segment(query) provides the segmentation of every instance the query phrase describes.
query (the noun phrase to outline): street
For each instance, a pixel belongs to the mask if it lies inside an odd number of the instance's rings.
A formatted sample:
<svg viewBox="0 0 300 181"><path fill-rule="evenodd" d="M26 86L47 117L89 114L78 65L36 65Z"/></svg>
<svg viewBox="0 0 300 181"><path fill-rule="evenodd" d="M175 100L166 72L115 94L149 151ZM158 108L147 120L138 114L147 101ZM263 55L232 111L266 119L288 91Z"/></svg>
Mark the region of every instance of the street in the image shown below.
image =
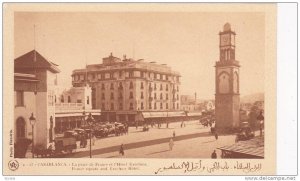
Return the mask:
<svg viewBox="0 0 300 181"><path fill-rule="evenodd" d="M198 121L190 121L185 123L186 126L181 128L181 122L171 123L167 129L164 123L161 128L152 127L148 132L143 132L141 126L137 129L134 127L130 127L128 135L117 136L105 138L97 139L94 146L92 146L92 154L94 158L111 158L115 157L138 158L209 158L214 149L218 147L234 143L235 139L234 135L219 136L218 141L210 132L210 128L201 126ZM89 157L89 142L86 148L80 148L78 144L78 150L69 157ZM123 156L119 154L120 144L124 144L125 155ZM172 151L169 150L169 142L171 137L174 141L174 147ZM216 149L219 158L220 151ZM173 138L173 132L175 132L175 138Z"/></svg>

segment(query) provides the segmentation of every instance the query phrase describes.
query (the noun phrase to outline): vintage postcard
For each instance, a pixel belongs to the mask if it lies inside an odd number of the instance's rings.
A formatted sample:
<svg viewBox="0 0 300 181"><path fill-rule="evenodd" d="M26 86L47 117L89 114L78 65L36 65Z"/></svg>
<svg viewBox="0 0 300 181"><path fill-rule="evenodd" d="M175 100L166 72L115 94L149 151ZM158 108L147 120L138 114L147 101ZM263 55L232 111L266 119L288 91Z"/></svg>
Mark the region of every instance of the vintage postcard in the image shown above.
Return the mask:
<svg viewBox="0 0 300 181"><path fill-rule="evenodd" d="M3 34L4 65L3 164L3 175L258 175L275 174L276 164L276 9L276 4L253 3L249 4L195 3L72 3L4 3Z"/></svg>

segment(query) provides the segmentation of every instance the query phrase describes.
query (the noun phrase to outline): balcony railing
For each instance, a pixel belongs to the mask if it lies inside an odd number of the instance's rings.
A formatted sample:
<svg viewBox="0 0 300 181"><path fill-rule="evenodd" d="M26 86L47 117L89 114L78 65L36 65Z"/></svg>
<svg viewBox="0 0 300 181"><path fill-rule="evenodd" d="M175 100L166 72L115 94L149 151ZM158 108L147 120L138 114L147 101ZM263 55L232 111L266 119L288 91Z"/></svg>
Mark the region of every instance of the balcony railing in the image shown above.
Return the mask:
<svg viewBox="0 0 300 181"><path fill-rule="evenodd" d="M83 103L56 103L55 105L55 109L58 110L81 110L83 107Z"/></svg>

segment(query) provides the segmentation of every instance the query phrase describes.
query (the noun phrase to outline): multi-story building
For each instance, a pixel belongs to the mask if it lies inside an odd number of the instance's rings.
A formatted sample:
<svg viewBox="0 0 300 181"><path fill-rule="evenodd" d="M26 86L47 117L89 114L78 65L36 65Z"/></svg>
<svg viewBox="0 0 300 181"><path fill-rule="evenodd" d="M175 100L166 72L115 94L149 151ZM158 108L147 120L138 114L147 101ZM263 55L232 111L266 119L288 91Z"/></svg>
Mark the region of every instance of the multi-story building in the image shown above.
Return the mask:
<svg viewBox="0 0 300 181"><path fill-rule="evenodd" d="M127 59L125 55L122 60L110 54L111 55L103 59L103 63L99 64L87 65L85 69L78 69L73 71L72 78L72 83L74 87L81 87L89 84L92 88L92 107L98 109L102 109L102 121L125 121L134 122L138 119L137 112L148 112L179 111L180 107L180 102L179 98L180 94L180 74L174 71L168 66L164 64L158 64L154 62L146 62L142 59L137 60Z"/></svg>
<svg viewBox="0 0 300 181"><path fill-rule="evenodd" d="M14 64L14 76L15 107L14 111L15 123L15 143L18 139L27 138L31 139L34 135L34 145L41 147L47 148L49 143L54 140L55 114L54 92L57 82L56 74L60 72L57 65L47 60L41 55L37 51L33 50L15 59ZM36 120L36 122L32 131L29 119L32 115Z"/></svg>

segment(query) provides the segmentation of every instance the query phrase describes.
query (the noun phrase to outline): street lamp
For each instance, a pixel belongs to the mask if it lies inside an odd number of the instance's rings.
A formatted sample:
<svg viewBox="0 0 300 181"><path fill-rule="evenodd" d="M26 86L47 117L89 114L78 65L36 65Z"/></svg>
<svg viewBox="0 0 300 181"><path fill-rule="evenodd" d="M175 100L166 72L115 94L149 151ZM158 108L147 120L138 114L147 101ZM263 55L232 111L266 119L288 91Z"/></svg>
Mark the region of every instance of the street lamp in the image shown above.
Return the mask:
<svg viewBox="0 0 300 181"><path fill-rule="evenodd" d="M32 158L34 158L34 126L36 122L36 118L32 115L34 114L32 113L29 119L30 121L31 126L32 124Z"/></svg>
<svg viewBox="0 0 300 181"><path fill-rule="evenodd" d="M89 133L90 141L90 158L92 158L92 143L91 145L92 137L92 126L94 123L94 118L93 118L91 113L89 113L89 115L86 121L89 125L90 127L90 135Z"/></svg>

